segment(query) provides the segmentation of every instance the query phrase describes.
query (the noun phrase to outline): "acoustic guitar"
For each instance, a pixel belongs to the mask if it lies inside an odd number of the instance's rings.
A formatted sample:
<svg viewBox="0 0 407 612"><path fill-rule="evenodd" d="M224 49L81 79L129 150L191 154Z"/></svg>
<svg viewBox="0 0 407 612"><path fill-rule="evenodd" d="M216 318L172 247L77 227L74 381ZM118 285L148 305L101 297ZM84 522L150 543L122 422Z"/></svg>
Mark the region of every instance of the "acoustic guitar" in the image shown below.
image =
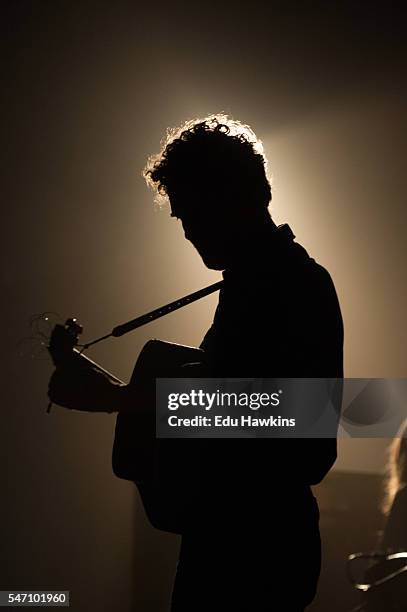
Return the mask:
<svg viewBox="0 0 407 612"><path fill-rule="evenodd" d="M64 325L58 324L53 328L48 348L56 368L89 368L108 378L112 383L121 387L121 401L118 410L112 456L113 470L116 476L136 483L147 515L152 525L156 528L178 534L182 533L182 508L184 496L184 483L168 468L177 461L181 449L178 440L158 440L155 435L155 379L161 377L189 377L193 371L194 377L202 376L206 368L204 353L201 349L153 339L145 344L138 358L128 385L82 353L86 348L111 336L118 337L220 289L221 281L114 328L111 333L81 346L78 339L84 330L74 317L67 319ZM52 408L50 402L47 412Z"/></svg>

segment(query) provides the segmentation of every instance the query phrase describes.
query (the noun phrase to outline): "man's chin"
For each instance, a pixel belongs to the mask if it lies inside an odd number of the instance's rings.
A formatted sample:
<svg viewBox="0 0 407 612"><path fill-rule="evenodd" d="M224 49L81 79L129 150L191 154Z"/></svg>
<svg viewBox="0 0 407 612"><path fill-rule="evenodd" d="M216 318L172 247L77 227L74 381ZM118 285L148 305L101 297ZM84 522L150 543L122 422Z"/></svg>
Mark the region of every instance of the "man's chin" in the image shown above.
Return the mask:
<svg viewBox="0 0 407 612"><path fill-rule="evenodd" d="M226 265L223 261L215 259L216 258L204 257L206 258L202 258L204 263L207 268L214 270L221 271L225 270L226 266Z"/></svg>

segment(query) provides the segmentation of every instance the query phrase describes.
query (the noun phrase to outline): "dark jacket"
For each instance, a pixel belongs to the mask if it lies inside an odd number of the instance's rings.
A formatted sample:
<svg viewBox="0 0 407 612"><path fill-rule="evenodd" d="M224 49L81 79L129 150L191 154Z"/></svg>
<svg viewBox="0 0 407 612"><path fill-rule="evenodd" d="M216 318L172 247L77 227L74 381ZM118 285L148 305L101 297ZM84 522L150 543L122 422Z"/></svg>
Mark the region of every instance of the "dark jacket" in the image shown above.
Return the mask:
<svg viewBox="0 0 407 612"><path fill-rule="evenodd" d="M197 520L184 535L174 594L174 610L188 609L197 576L203 575L212 583L220 575L227 586L216 597L219 607L260 610L266 609L281 596L288 610L291 604L300 608L313 599L320 569L319 511L309 486L320 482L336 460L336 439L261 439L202 440L201 488L191 512ZM297 244L289 227L285 225L271 231L269 237L251 245L244 261L224 273L224 282L213 324L201 344L213 368L214 375L236 377L326 377L341 378L343 374L343 324L334 285L327 271L310 258L304 248Z"/></svg>

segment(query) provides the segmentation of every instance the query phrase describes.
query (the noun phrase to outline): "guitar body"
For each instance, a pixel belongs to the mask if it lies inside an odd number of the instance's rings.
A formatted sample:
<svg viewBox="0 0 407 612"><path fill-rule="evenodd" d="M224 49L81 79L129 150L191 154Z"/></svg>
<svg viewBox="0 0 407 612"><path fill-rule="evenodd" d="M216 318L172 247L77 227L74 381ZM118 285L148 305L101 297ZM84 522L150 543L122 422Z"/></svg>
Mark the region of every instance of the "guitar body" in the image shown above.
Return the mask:
<svg viewBox="0 0 407 612"><path fill-rule="evenodd" d="M203 376L205 371L204 352L200 349L151 339L143 348L136 363L130 382L126 389L129 406L124 410L120 411L117 417L112 457L113 470L116 476L136 483L148 518L153 526L164 531L181 534L183 530L186 484L183 480L183 462L187 440L167 439L157 439L155 432L155 379L161 377L196 377Z"/></svg>
<svg viewBox="0 0 407 612"><path fill-rule="evenodd" d="M130 385L135 385L140 379L166 377L184 377L185 367L192 365L204 367L204 353L201 349L154 339L147 342L144 346L138 358L130 380Z"/></svg>

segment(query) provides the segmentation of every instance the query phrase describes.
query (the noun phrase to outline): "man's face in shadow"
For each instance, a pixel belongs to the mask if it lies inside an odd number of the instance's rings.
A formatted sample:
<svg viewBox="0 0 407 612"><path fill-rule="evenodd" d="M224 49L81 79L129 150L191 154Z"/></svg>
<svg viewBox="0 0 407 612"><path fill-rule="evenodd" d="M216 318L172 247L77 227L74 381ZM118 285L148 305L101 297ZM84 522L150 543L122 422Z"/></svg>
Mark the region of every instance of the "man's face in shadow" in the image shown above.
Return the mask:
<svg viewBox="0 0 407 612"><path fill-rule="evenodd" d="M230 195L223 192L205 189L199 191L195 190L189 195L179 193L170 197L172 215L180 219L182 223L186 239L192 243L200 255L205 265L210 269L223 270L230 264L240 247L240 238L244 232L244 221L241 214L237 213L238 206L231 201Z"/></svg>

